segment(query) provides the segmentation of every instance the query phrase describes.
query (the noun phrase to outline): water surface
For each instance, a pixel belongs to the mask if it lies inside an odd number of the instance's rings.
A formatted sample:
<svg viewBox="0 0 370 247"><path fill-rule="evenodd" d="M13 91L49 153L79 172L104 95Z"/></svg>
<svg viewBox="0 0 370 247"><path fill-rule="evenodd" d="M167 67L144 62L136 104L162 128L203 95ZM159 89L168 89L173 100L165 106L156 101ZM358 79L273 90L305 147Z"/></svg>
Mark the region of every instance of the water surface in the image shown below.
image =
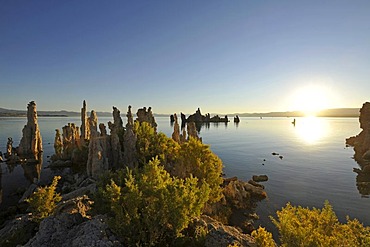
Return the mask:
<svg viewBox="0 0 370 247"><path fill-rule="evenodd" d="M201 127L200 134L204 143L210 144L211 148L223 161L225 174L229 177L234 176L247 181L254 175L261 174L268 174L269 180L264 183L268 198L259 204L258 213L262 217L258 223L272 227L268 216L272 215L289 201L293 204L312 207L322 207L325 200L329 200L340 220L344 222L346 214L353 218L357 218L366 225L370 225L370 215L367 211L370 207L370 199L360 194L356 186L356 174L352 169L359 166L353 159L353 148L345 148L345 138L360 133L358 118L296 118L296 125L292 125L293 118L241 118L240 124L229 123L212 124ZM2 170L1 182L3 190L3 206L7 204L6 197L13 194L20 187L27 187L30 182L28 174L35 171L23 166L8 167L4 162L1 166ZM80 118L55 117L47 118L39 117L39 125L43 139L44 151L43 168L48 165L48 156L52 154L55 130L70 122L80 125ZM18 146L21 137L22 129L26 122L26 118L1 118L0 123L0 150L5 152L7 137L13 137L14 146ZM158 130L164 132L167 136L171 136L172 128L168 118L156 118L158 125ZM41 181L51 174L49 169L42 169L40 176ZM99 118L99 122L107 123L112 118ZM272 155L273 151L280 155Z"/></svg>

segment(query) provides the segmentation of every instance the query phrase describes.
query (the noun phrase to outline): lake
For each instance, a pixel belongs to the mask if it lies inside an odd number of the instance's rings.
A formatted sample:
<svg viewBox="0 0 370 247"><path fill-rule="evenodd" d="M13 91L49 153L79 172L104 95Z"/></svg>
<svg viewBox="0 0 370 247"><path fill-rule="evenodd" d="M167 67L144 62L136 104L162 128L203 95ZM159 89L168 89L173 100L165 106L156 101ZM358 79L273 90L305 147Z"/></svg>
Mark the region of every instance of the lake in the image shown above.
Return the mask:
<svg viewBox="0 0 370 247"><path fill-rule="evenodd" d="M340 221L344 222L347 214L352 218L356 218L366 225L370 226L370 199L365 195L361 195L356 186L356 174L352 169L359 166L352 158L354 153L353 149L345 147L345 138L355 135L360 132L358 118L296 118L296 126L292 124L292 118L241 118L239 125L232 122L227 124L221 123L201 127L200 134L204 143L210 145L213 152L217 154L222 160L224 165L224 171L227 177L236 176L241 179L247 181L254 175L266 174L270 179L264 183L268 198L258 205L257 212L261 217L257 224L266 225L268 229L272 229L269 217L288 202L306 207L322 207L326 199L330 202ZM1 207L5 207L14 202L14 194L18 188L26 187L30 184L32 177L40 168L30 168L23 165L9 166L2 162L1 167L2 171L1 180L3 199ZM43 139L44 151L43 167L41 171L40 180L44 181L51 176L51 171L45 168L48 164L48 157L54 152L53 145L56 127L60 129L69 122L73 122L80 126L80 118L52 117L38 117L39 125ZM14 147L19 145L23 127L26 123L26 118L0 118L0 150L5 153L7 138L12 136L14 143ZM158 124L158 130L170 137L173 132L168 118L159 117L155 119ZM111 118L99 118L99 122L107 123ZM273 151L280 155L272 155Z"/></svg>

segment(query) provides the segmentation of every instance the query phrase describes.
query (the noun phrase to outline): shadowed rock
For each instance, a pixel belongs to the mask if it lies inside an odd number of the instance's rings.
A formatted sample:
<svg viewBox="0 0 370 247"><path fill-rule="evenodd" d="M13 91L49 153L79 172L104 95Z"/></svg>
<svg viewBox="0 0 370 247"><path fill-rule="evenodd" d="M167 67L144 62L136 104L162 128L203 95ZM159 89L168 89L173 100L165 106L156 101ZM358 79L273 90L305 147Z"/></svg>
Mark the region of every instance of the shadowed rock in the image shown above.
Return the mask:
<svg viewBox="0 0 370 247"><path fill-rule="evenodd" d="M173 120L174 124L174 132L172 134L172 139L177 142L180 143L180 126L179 126L177 117L176 112L174 115L170 115L173 116L174 122Z"/></svg>
<svg viewBox="0 0 370 247"><path fill-rule="evenodd" d="M124 164L130 168L132 168L136 167L138 163L137 159L136 148L137 137L133 130L134 126L133 127L134 123L133 118L131 110L131 106L128 106L127 119L126 130L124 134L124 142L123 140L124 152L123 158L124 160Z"/></svg>
<svg viewBox="0 0 370 247"><path fill-rule="evenodd" d="M35 155L43 151L41 134L38 125L37 117L36 104L33 100L28 104L27 109L27 123L24 127L22 131L23 136L22 136L19 147L18 148L18 154L21 155L28 155L32 154Z"/></svg>

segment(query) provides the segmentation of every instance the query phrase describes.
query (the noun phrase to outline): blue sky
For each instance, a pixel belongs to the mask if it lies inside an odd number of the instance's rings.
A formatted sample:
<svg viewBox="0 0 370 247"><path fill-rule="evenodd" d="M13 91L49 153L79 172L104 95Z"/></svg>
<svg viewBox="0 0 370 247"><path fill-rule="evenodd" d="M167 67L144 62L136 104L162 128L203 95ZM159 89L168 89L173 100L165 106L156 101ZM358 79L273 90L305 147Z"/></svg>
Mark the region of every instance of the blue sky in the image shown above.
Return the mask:
<svg viewBox="0 0 370 247"><path fill-rule="evenodd" d="M135 108L151 105L156 113L193 112L199 107L205 112L229 113L298 110L312 101L324 107L361 107L362 103L370 100L370 1L139 1L65 1L39 0L35 1L1 0L0 5L0 108L25 109L29 100L36 100L39 110L68 110L79 111L83 100L87 100L88 108L100 111L110 111L113 105L125 112L129 103ZM315 92L303 93L312 90L318 90L322 93L316 97Z"/></svg>

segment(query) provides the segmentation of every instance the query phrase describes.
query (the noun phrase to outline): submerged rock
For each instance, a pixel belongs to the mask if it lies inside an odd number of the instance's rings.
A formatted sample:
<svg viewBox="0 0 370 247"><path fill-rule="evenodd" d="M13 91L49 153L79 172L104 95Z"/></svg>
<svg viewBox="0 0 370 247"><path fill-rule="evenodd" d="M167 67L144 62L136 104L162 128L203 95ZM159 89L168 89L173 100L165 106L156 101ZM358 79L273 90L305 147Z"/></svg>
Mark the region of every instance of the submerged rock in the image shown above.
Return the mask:
<svg viewBox="0 0 370 247"><path fill-rule="evenodd" d="M268 181L268 176L266 175L253 175L252 178L253 181L258 182L263 182Z"/></svg>

